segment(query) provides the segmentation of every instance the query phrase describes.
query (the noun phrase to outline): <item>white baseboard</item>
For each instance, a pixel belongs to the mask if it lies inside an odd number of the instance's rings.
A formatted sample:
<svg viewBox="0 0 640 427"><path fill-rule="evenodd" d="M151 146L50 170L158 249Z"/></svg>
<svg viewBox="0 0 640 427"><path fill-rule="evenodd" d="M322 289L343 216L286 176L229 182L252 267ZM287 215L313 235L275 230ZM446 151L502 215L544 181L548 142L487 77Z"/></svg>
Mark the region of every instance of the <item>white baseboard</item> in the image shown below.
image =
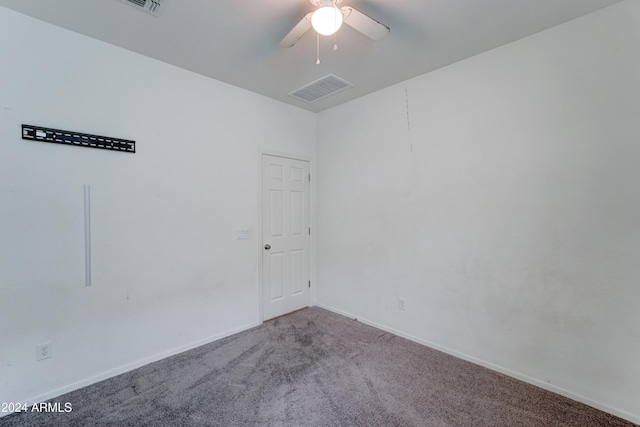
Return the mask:
<svg viewBox="0 0 640 427"><path fill-rule="evenodd" d="M19 401L31 406L36 403L40 403L67 393L96 383L133 370L168 357L179 354L184 352L252 328L261 324L261 322L252 322L252 323L185 345L148 357L133 362L66 385L49 391L30 398ZM11 413L0 413L1 418Z"/></svg>
<svg viewBox="0 0 640 427"><path fill-rule="evenodd" d="M640 424L640 416L629 413L569 391L540 380L483 360L459 352L439 345L435 343L407 334L403 332L338 309L321 304L316 304L316 306L352 319L356 319L357 321L428 347L438 350L456 357L501 373L533 385L595 408L627 420L636 424Z"/></svg>

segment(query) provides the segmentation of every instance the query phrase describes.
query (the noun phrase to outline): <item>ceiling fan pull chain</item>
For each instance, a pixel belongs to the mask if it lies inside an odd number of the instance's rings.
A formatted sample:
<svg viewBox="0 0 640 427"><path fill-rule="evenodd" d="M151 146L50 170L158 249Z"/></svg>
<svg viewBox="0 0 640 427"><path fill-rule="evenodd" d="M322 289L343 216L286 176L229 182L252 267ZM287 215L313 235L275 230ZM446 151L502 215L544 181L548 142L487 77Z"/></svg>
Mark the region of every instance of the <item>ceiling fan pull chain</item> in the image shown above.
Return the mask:
<svg viewBox="0 0 640 427"><path fill-rule="evenodd" d="M338 50L337 39L337 33L338 32L334 33L334 43L333 50L336 51Z"/></svg>
<svg viewBox="0 0 640 427"><path fill-rule="evenodd" d="M320 64L319 49L319 33L316 33L317 37L317 41L316 52L317 54L316 65L318 65Z"/></svg>

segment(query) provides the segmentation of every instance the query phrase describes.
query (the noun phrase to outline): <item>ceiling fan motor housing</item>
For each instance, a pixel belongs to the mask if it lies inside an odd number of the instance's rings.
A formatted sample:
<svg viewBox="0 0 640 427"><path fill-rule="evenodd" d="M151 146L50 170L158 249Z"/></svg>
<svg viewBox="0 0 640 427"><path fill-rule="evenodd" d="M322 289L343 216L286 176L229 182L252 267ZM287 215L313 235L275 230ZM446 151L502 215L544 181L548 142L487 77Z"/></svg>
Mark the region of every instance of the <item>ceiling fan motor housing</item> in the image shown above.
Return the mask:
<svg viewBox="0 0 640 427"><path fill-rule="evenodd" d="M336 6L343 2L341 1L343 0L310 0L310 1L314 6L319 7Z"/></svg>

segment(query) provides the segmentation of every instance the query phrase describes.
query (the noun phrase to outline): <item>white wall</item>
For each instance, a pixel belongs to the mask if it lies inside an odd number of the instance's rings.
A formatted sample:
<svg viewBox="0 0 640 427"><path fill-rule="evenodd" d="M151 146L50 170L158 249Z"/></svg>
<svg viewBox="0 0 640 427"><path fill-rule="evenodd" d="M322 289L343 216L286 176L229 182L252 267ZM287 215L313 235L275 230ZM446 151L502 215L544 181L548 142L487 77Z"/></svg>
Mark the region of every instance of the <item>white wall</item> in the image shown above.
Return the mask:
<svg viewBox="0 0 640 427"><path fill-rule="evenodd" d="M318 114L318 304L322 305L511 374L639 422L640 411L640 165L640 2L629 0L577 20ZM406 297L406 312L398 309L398 297Z"/></svg>
<svg viewBox="0 0 640 427"><path fill-rule="evenodd" d="M0 402L17 402L50 396L258 323L258 151L263 149L315 157L315 115L0 8ZM137 154L132 154L20 140L22 123L136 140ZM91 185L93 285L84 287L83 184ZM36 343L53 340L54 358L36 363ZM237 227L250 227L251 240L236 240Z"/></svg>

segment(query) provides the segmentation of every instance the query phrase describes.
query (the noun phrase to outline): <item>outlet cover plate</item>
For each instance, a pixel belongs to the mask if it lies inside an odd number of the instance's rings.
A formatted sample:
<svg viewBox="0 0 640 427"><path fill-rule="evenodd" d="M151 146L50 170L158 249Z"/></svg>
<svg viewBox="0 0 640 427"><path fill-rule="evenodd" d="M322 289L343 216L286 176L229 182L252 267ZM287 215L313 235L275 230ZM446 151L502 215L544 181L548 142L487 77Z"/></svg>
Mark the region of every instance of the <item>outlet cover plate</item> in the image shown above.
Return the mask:
<svg viewBox="0 0 640 427"><path fill-rule="evenodd" d="M52 342L50 341L48 342L42 343L37 345L37 361L39 361L53 357L52 356Z"/></svg>

